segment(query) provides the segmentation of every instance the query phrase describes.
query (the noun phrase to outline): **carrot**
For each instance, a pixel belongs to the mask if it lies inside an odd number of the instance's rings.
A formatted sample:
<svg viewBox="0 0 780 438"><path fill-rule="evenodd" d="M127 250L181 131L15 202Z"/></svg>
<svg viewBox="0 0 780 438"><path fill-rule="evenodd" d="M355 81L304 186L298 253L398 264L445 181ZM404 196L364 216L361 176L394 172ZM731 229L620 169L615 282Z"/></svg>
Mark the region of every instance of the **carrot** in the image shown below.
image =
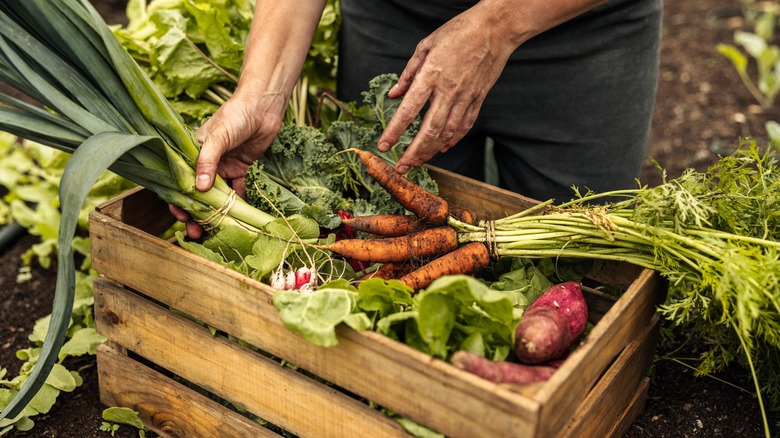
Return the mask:
<svg viewBox="0 0 780 438"><path fill-rule="evenodd" d="M562 357L582 335L586 327L588 315L587 305L581 291L581 285L576 282L566 282L550 288L526 308L515 331L515 354L522 362L530 364L547 362Z"/></svg>
<svg viewBox="0 0 780 438"><path fill-rule="evenodd" d="M336 241L330 244L321 246L322 249L330 250L345 257L369 263L375 263L400 262L411 259L435 256L447 253L458 247L457 231L448 226L443 226L423 230L409 235L376 239L345 239Z"/></svg>
<svg viewBox="0 0 780 438"><path fill-rule="evenodd" d="M471 242L433 260L399 279L402 282L416 291L426 287L436 279L444 275L463 274L473 274L490 263L490 257L487 248L484 243L478 242Z"/></svg>
<svg viewBox="0 0 780 438"><path fill-rule="evenodd" d="M462 350L455 352L451 358L452 365L459 369L461 369L490 381L497 383L526 384L536 382L549 380L557 368L552 366L540 365L531 366L507 361L493 361L467 351Z"/></svg>
<svg viewBox="0 0 780 438"><path fill-rule="evenodd" d="M478 219L476 215L473 211L459 207L451 207L449 211L449 215L460 221L472 225L478 225Z"/></svg>
<svg viewBox="0 0 780 438"><path fill-rule="evenodd" d="M371 278L380 278L385 280L396 279L412 271L415 265L407 261L408 262L394 263L385 263L373 272L367 274L356 281L360 282L367 280Z"/></svg>
<svg viewBox="0 0 780 438"><path fill-rule="evenodd" d="M342 224L364 232L379 236L390 237L402 236L413 233L422 229L425 227L425 223L415 216L410 215L378 214L376 215L369 215L346 218L342 218Z"/></svg>
<svg viewBox="0 0 780 438"><path fill-rule="evenodd" d="M371 177L384 188L398 202L406 209L425 221L435 225L443 224L448 219L448 204L446 200L422 188L395 171L389 163L380 157L368 151L353 148L345 150L358 154L361 162Z"/></svg>

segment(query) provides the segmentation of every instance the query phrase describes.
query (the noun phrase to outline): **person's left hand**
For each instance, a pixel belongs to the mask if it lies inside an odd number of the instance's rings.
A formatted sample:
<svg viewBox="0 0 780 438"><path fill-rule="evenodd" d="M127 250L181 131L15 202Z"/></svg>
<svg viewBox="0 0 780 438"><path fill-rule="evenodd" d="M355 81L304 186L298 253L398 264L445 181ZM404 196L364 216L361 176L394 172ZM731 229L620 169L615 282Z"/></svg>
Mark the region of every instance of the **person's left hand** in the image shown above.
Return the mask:
<svg viewBox="0 0 780 438"><path fill-rule="evenodd" d="M518 46L496 25L502 18L487 16L488 12L478 4L445 24L419 43L414 54L400 76L398 83L390 90L389 98L404 97L378 142L378 150L385 151L398 141L403 132L420 112L426 103L431 102L417 135L397 163L396 170L403 173L428 161L438 152L444 152L457 143L473 126L486 96L499 77L511 53Z"/></svg>

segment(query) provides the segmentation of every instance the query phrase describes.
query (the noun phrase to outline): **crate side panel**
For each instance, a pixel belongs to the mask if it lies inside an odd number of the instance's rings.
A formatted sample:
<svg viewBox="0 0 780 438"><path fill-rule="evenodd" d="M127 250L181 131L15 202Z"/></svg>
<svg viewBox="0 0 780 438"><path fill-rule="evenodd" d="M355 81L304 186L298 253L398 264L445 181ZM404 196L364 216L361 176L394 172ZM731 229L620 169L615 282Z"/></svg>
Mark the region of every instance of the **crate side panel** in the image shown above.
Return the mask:
<svg viewBox="0 0 780 438"><path fill-rule="evenodd" d="M535 205L539 202L516 193L474 180L434 166L428 166L429 172L434 179L438 182L440 195L446 199L451 206L459 207L473 210L481 219L498 219Z"/></svg>
<svg viewBox="0 0 780 438"><path fill-rule="evenodd" d="M405 432L397 423L358 401L255 352L221 336L212 336L208 329L157 305L115 284L98 279L95 284L97 325L103 335L173 373L283 428L301 436L364 436L371 430L383 436L404 436Z"/></svg>
<svg viewBox="0 0 780 438"><path fill-rule="evenodd" d="M314 373L323 378L395 411L420 423L450 431L448 435L472 432L477 433L485 429L478 419L488 415L501 419L490 426L503 429L499 432L534 429L537 423L538 405L535 400L480 382L475 384L472 376L390 339L372 332L360 333L343 329L339 346L327 348L319 347L304 340L283 326L272 304L269 288L244 276L207 261L180 248L104 216L97 221L91 230L98 238L93 243L93 263L101 273L142 293ZM413 393L408 388L428 388L424 394Z"/></svg>
<svg viewBox="0 0 780 438"><path fill-rule="evenodd" d="M629 402L625 409L614 423L608 432L603 435L607 438L617 438L624 437L632 425L643 411L648 397L649 385L649 378L646 377L642 379L639 387L634 393L633 397Z"/></svg>
<svg viewBox="0 0 780 438"><path fill-rule="evenodd" d="M654 356L660 318L656 315L649 326L633 341L629 344L601 378L594 388L585 399L575 415L563 432L562 437L605 436L614 425L616 415L626 409L635 395L631 388L640 388Z"/></svg>
<svg viewBox="0 0 780 438"><path fill-rule="evenodd" d="M539 391L536 396L543 405L540 420L540 437L552 436L565 426L599 378L618 354L648 326L655 312L660 279L653 271L645 270L587 335L548 382Z"/></svg>
<svg viewBox="0 0 780 438"><path fill-rule="evenodd" d="M153 235L158 235L169 229L177 221L168 210L167 204L163 201L153 192L140 187L136 187L121 194L97 206L95 212L112 217L128 225L142 230Z"/></svg>
<svg viewBox="0 0 780 438"><path fill-rule="evenodd" d="M181 438L198 436L202 437L215 436L278 438L277 434L233 411L105 345L98 347L97 356L101 402L107 406L120 406L129 408L138 412L146 427L160 435Z"/></svg>

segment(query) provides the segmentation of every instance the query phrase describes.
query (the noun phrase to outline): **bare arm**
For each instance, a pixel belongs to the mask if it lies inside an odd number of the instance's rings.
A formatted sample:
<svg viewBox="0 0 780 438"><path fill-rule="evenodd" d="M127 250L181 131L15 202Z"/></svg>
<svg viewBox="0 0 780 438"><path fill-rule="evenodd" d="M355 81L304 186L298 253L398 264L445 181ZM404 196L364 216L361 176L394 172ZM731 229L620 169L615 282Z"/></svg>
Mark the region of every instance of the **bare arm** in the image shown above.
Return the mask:
<svg viewBox="0 0 780 438"><path fill-rule="evenodd" d="M530 38L569 20L607 0L482 0L476 5L449 21L420 43L390 94L394 98L403 96L402 103L378 141L378 148L384 151L394 144L428 101L430 106L424 118L418 134L397 163L396 170L404 174L411 167L420 166L439 152L444 152L460 140L472 127L487 94L500 75L511 53Z"/></svg>
<svg viewBox="0 0 780 438"><path fill-rule="evenodd" d="M226 178L242 178L247 167L264 153L280 128L289 98L300 73L325 4L325 0L290 1L286 0L257 0L254 17L247 44L244 62L237 89L231 98L197 132L198 139L202 146L198 161L196 186L198 190L207 190L212 186L216 172Z"/></svg>
<svg viewBox="0 0 780 438"><path fill-rule="evenodd" d="M244 175L250 164L262 156L269 146L281 127L288 101L300 73L325 4L325 0L292 1L288 0L257 0L252 26L248 39L244 61L237 88L232 96L196 133L201 149L196 168L196 188L201 191L209 190L213 184L217 173L223 178L232 180L232 187L241 196L245 196ZM186 211L171 205L170 210L177 219L186 223L188 236L198 239L202 233L201 227L190 219Z"/></svg>

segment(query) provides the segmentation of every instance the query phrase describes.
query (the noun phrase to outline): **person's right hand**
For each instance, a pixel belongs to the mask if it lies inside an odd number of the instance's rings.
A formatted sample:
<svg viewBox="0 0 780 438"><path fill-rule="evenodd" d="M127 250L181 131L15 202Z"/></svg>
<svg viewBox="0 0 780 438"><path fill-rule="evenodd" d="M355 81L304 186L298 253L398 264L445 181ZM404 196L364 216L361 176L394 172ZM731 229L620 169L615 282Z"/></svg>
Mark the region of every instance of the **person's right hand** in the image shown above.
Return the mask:
<svg viewBox="0 0 780 438"><path fill-rule="evenodd" d="M216 173L228 181L240 196L245 197L244 175L247 168L264 154L277 134L281 126L286 105L286 98L280 94L272 93L256 96L250 95L246 97L238 91L224 104L196 132L196 137L201 146L196 169L196 188L201 191L207 191L212 187Z"/></svg>
<svg viewBox="0 0 780 438"><path fill-rule="evenodd" d="M279 93L268 93L257 96L250 93L242 94L239 88L233 96L214 113L196 132L196 137L201 146L196 169L196 189L200 191L208 191L213 185L217 174L228 182L240 197L245 197L245 189L244 176L247 168L264 154L281 127L287 100ZM195 239L201 238L202 228L181 208L171 205L169 209L176 219L185 223L188 237Z"/></svg>

